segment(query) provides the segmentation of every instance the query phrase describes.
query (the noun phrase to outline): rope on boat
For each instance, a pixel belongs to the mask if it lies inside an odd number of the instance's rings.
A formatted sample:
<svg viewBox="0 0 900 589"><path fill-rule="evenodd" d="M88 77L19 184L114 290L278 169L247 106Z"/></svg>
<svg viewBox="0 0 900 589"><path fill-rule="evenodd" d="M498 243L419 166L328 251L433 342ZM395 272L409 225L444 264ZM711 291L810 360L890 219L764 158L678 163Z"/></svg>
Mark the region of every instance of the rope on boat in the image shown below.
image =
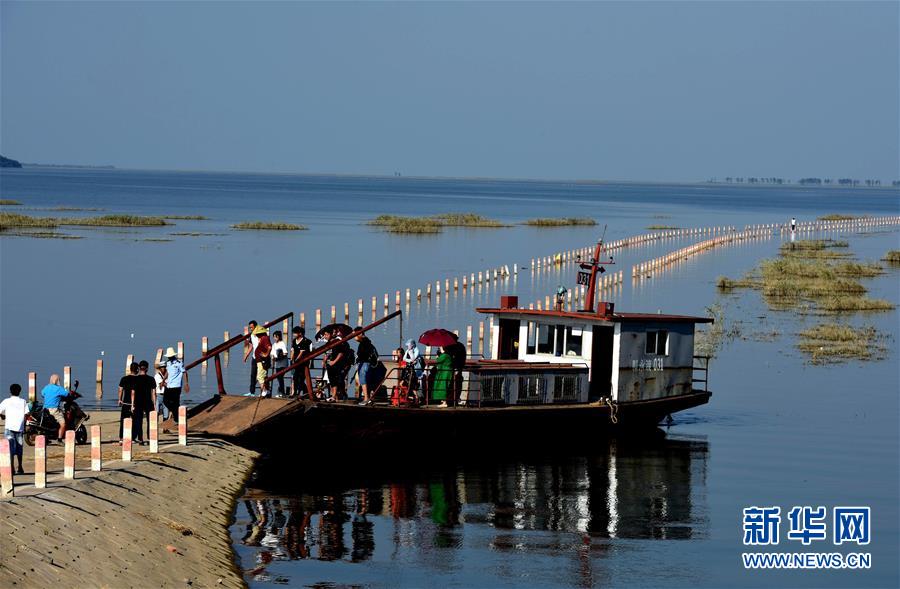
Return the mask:
<svg viewBox="0 0 900 589"><path fill-rule="evenodd" d="M618 424L618 419L617 415L618 411L618 407L614 400L608 396L603 398L603 401L609 406L610 410L610 419L612 424Z"/></svg>

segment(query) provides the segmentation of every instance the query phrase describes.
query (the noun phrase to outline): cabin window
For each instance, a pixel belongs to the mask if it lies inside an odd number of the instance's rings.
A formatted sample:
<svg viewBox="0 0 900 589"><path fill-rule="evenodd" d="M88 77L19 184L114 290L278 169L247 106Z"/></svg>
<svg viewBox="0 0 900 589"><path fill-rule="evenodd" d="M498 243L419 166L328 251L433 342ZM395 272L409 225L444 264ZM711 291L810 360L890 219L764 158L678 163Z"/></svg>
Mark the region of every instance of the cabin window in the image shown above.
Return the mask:
<svg viewBox="0 0 900 589"><path fill-rule="evenodd" d="M583 326L576 326L554 325L528 322L528 338L526 354L543 354L559 356L582 356L583 350Z"/></svg>
<svg viewBox="0 0 900 589"><path fill-rule="evenodd" d="M555 326L544 324L537 324L537 354L554 354L555 330Z"/></svg>
<svg viewBox="0 0 900 589"><path fill-rule="evenodd" d="M582 326L570 326L566 328L566 356L582 356L582 352L583 330Z"/></svg>
<svg viewBox="0 0 900 589"><path fill-rule="evenodd" d="M656 331L650 331L646 332L646 346L645 350L646 354L664 356L668 354L668 330L658 330Z"/></svg>
<svg viewBox="0 0 900 589"><path fill-rule="evenodd" d="M554 378L554 383L553 402L574 402L579 400L581 380L578 376L570 375L556 375Z"/></svg>
<svg viewBox="0 0 900 589"><path fill-rule="evenodd" d="M544 380L542 376L537 375L531 376L520 376L518 380L518 403L542 403L544 400Z"/></svg>
<svg viewBox="0 0 900 589"><path fill-rule="evenodd" d="M505 376L482 376L480 380L481 384L482 401L488 402L493 401L504 401L504 386Z"/></svg>

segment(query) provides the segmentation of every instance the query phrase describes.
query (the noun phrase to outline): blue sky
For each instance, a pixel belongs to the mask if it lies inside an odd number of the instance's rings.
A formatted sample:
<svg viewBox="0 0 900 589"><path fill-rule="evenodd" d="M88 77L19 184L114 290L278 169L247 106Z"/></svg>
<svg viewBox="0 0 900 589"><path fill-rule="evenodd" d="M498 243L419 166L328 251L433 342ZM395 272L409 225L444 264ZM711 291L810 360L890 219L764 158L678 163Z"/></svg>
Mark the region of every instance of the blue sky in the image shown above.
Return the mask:
<svg viewBox="0 0 900 589"><path fill-rule="evenodd" d="M900 159L900 52L897 2L717 2L477 3L1 2L0 11L0 152L26 162L97 164L142 168L465 176L702 181L708 177L745 176L897 178Z"/></svg>

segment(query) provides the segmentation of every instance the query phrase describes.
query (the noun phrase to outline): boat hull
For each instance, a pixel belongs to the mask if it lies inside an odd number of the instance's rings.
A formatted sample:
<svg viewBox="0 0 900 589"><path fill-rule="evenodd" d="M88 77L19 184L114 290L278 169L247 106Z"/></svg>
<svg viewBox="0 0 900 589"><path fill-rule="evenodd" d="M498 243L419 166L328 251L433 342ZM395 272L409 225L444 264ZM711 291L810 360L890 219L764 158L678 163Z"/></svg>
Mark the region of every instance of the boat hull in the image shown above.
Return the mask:
<svg viewBox="0 0 900 589"><path fill-rule="evenodd" d="M297 443L358 445L418 443L436 440L457 445L471 444L476 446L493 443L538 443L549 438L568 440L620 434L624 432L652 429L668 415L707 403L712 393L697 390L689 394L644 401L618 403L611 406L604 403L490 407L439 408L435 407L410 408L272 399L223 398L225 402L209 404L191 420L190 429L212 435L235 438L262 448L269 448L289 440L292 447Z"/></svg>

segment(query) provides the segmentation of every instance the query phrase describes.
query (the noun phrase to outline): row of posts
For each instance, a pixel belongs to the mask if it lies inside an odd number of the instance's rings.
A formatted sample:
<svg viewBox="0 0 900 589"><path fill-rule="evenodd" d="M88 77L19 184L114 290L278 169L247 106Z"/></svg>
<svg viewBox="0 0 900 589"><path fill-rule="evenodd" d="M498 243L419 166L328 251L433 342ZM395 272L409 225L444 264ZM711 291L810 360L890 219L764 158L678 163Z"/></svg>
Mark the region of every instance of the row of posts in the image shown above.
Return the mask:
<svg viewBox="0 0 900 589"><path fill-rule="evenodd" d="M4 438L0 440L0 497L14 497L12 463L9 441ZM47 475L46 440L44 434L35 437L34 456L34 487L40 489L46 488ZM66 431L64 450L64 458L63 479L75 479L76 454L75 431ZM91 449L91 471L98 472L102 470L101 425L94 425L90 427ZM124 418L121 451L121 461L126 462L132 461L132 418ZM154 454L159 452L159 419L157 411L151 411L149 423L149 453ZM178 412L179 419L178 428L178 445L187 446L187 417L186 406L180 406Z"/></svg>
<svg viewBox="0 0 900 589"><path fill-rule="evenodd" d="M782 233L790 230L790 226L782 224L757 224L746 226L745 230L730 232L695 243L644 262L633 265L631 273L633 278L641 278L649 276L654 272L666 267L679 261L718 246L740 240L761 237L770 237L777 232ZM900 224L900 216L886 216L882 217L866 217L837 221L813 221L796 224L795 232L807 232L837 230L857 230L880 226Z"/></svg>

